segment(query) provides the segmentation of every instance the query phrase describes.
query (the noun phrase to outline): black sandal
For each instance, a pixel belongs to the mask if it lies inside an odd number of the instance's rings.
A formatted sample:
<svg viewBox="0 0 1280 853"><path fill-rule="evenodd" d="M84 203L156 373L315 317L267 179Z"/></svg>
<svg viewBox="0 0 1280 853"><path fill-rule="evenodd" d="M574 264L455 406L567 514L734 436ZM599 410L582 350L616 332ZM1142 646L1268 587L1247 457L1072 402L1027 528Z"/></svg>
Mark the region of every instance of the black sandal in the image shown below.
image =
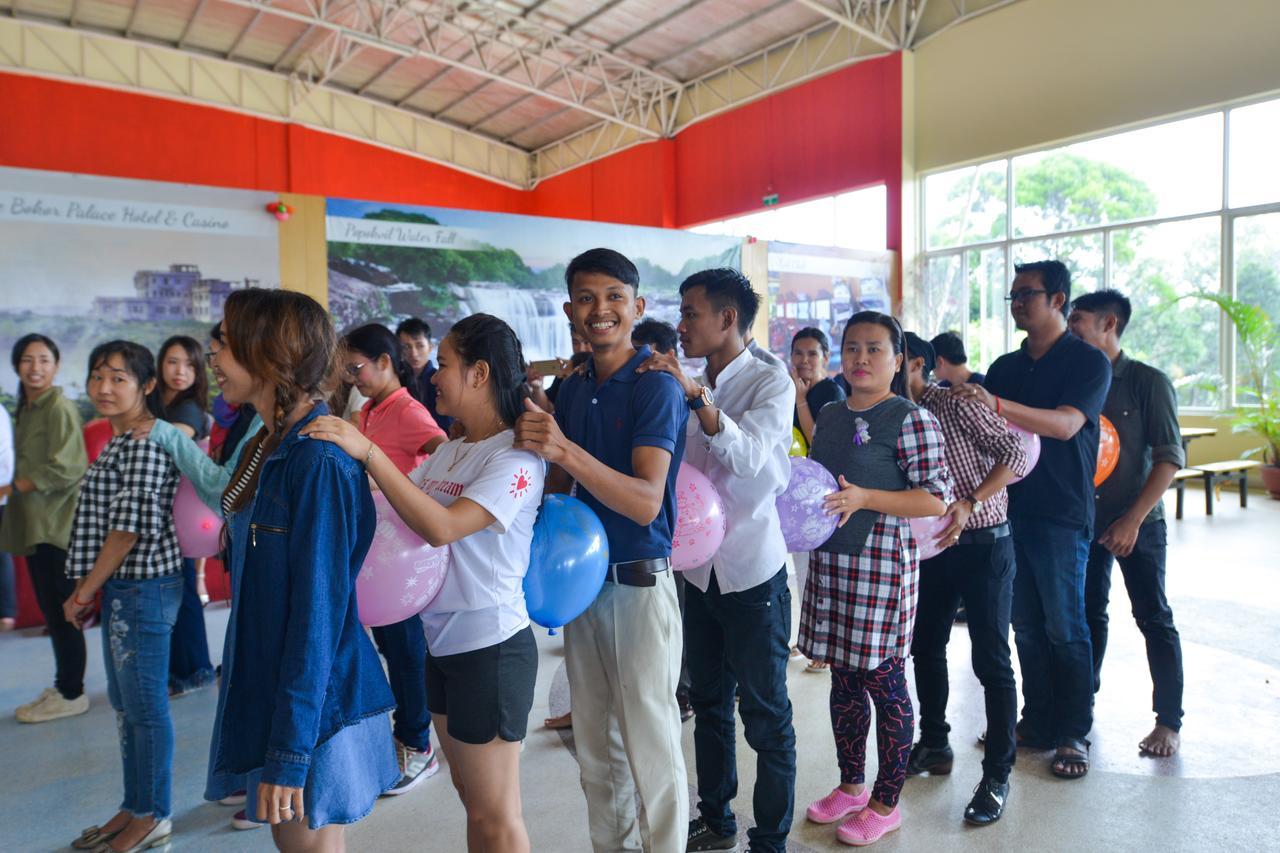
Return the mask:
<svg viewBox="0 0 1280 853"><path fill-rule="evenodd" d="M1058 750L1051 764L1051 771L1055 777L1072 780L1082 778L1089 772L1089 741L1080 739L1068 739L1058 745ZM1082 768L1081 772L1071 772L1070 768Z"/></svg>

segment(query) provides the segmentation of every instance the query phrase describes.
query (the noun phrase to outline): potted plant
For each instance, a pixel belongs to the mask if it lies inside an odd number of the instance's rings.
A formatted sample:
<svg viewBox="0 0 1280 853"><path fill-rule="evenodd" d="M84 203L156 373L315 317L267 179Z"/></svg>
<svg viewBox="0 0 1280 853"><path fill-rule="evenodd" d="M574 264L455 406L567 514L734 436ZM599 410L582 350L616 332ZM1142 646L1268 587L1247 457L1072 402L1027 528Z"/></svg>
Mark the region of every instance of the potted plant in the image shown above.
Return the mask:
<svg viewBox="0 0 1280 853"><path fill-rule="evenodd" d="M1260 470L1263 484L1272 498L1280 499L1280 327L1261 307L1219 293L1199 292L1194 296L1215 303L1229 319L1237 335L1237 392L1252 396L1255 402L1235 407L1233 429L1237 432L1250 432L1261 437L1264 443L1244 456L1261 455L1264 464Z"/></svg>

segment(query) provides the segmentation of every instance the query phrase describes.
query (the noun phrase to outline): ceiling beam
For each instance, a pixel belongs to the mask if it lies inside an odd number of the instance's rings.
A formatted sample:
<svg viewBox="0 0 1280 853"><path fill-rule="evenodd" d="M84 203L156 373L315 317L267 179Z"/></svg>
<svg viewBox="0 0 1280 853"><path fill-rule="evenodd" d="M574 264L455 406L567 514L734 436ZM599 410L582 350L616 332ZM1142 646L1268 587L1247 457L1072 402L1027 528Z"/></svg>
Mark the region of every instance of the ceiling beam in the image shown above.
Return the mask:
<svg viewBox="0 0 1280 853"><path fill-rule="evenodd" d="M273 5L271 0L223 0L230 3L329 30L344 39L396 55L415 55L438 62L654 137L661 135L661 130L640 119L652 113L656 100L673 100L681 87L678 81L583 42L487 5L479 4L463 9L460 0L454 0L435 6L413 7L427 37L419 46L392 40L371 31L370 20L357 27L324 14L325 10L296 11ZM472 49L459 58L441 46L445 38L472 44ZM517 59L520 64L506 73L499 73L496 53L504 60ZM392 0L377 0L369 5L392 6ZM597 87L602 97L586 96Z"/></svg>
<svg viewBox="0 0 1280 853"><path fill-rule="evenodd" d="M826 17L830 20L853 31L891 51L902 49L903 45L884 36L884 22L890 19L890 4L906 2L902 0L851 0L855 4L850 15L832 9L821 0L794 0L799 4ZM871 14L871 21L867 22L868 10Z"/></svg>

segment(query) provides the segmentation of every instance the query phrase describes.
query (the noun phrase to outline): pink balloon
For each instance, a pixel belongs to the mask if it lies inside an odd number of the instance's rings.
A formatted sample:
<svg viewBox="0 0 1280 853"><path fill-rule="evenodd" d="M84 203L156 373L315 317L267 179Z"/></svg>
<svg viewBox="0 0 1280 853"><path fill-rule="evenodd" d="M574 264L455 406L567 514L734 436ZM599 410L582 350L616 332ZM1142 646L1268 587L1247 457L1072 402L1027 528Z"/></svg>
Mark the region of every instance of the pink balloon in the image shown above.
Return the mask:
<svg viewBox="0 0 1280 853"><path fill-rule="evenodd" d="M222 518L201 501L191 481L183 475L180 480L173 504L173 517L180 550L183 557L196 559L214 556L221 550L221 541Z"/></svg>
<svg viewBox="0 0 1280 853"><path fill-rule="evenodd" d="M377 515L377 523L372 543L356 581L358 611L361 624L372 627L395 624L415 615L428 607L442 588L449 566L449 547L432 547L405 524L381 492L374 492L373 497Z"/></svg>
<svg viewBox="0 0 1280 853"><path fill-rule="evenodd" d="M944 550L935 540L951 523L950 517L946 516L909 518L909 524L919 552L920 559L924 560L932 558Z"/></svg>
<svg viewBox="0 0 1280 853"><path fill-rule="evenodd" d="M675 571L684 571L705 565L717 551L724 539L727 523L722 499L715 487L704 474L686 463L681 463L677 473L676 486L678 510L672 548L672 566Z"/></svg>
<svg viewBox="0 0 1280 853"><path fill-rule="evenodd" d="M1021 439L1028 459L1027 474L1029 474L1036 464L1040 454L1040 436L1006 421L1007 429ZM1016 476L1009 484L1020 482L1024 477Z"/></svg>

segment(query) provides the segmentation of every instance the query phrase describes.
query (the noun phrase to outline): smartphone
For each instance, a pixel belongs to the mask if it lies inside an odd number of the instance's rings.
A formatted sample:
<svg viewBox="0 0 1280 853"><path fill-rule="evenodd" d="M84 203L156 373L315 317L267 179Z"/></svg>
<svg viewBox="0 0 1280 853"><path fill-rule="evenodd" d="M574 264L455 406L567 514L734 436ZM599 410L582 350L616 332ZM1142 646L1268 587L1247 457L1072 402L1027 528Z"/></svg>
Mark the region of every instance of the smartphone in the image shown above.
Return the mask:
<svg viewBox="0 0 1280 853"><path fill-rule="evenodd" d="M529 366L544 377L554 377L561 376L568 363L558 359L532 361Z"/></svg>

